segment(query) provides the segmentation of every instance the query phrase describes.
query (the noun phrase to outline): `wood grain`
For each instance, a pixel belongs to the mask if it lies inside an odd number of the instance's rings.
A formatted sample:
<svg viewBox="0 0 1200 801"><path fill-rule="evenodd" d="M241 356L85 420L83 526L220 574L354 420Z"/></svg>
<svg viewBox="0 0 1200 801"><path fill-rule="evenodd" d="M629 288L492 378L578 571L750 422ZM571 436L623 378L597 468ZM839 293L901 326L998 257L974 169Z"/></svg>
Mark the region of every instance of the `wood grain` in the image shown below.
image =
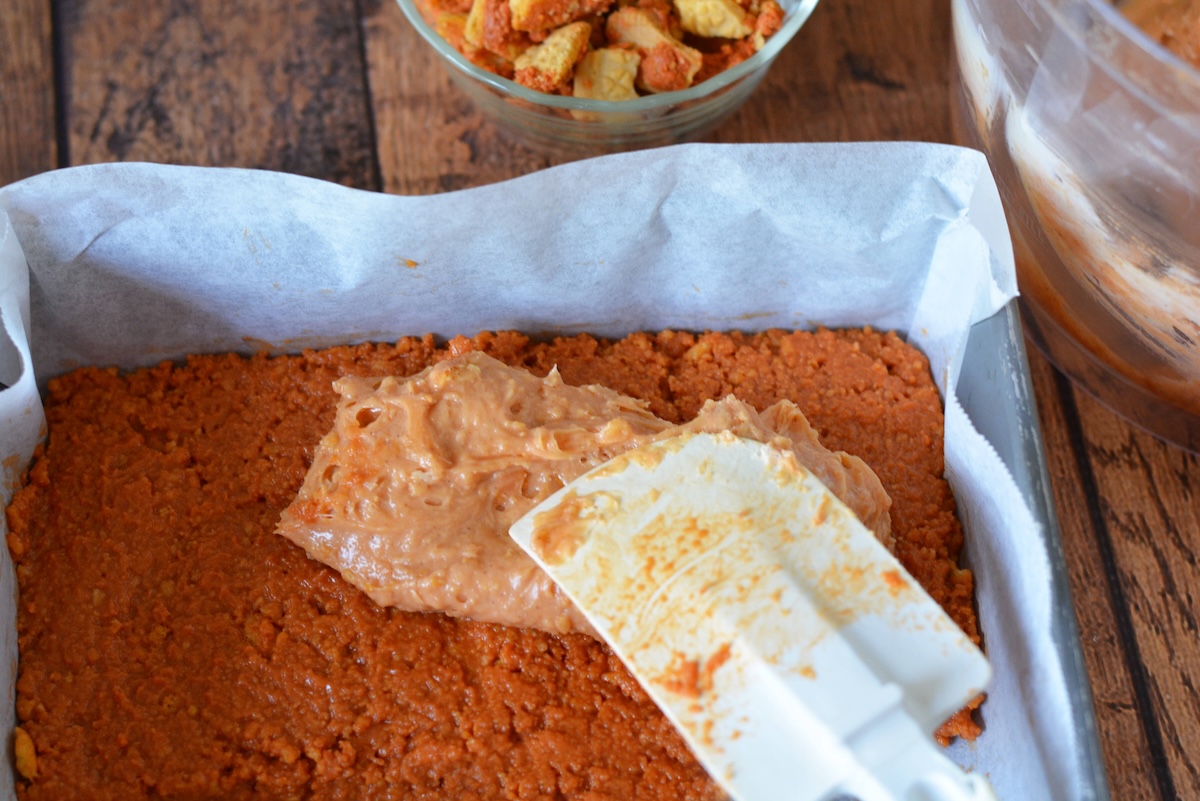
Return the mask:
<svg viewBox="0 0 1200 801"><path fill-rule="evenodd" d="M949 142L950 55L949 4L940 0L820 2L807 23L781 53L757 91L735 116L708 138L723 142L914 140Z"/></svg>
<svg viewBox="0 0 1200 801"><path fill-rule="evenodd" d="M1147 697L1153 708L1146 724L1149 742L1163 751L1143 766L1156 777L1162 798L1200 798L1200 693L1200 642L1197 619L1197 597L1200 592L1200 574L1195 557L1200 548L1200 468L1195 457L1131 427L1084 394L1076 392L1085 451L1095 477L1096 495L1114 554L1120 588L1136 637L1136 653L1144 669Z"/></svg>
<svg viewBox="0 0 1200 801"><path fill-rule="evenodd" d="M1145 726L1155 724L1153 710L1138 685L1145 682L1136 665L1131 667L1130 647L1137 649L1127 622L1127 609L1116 599L1122 589L1112 584L1120 581L1104 551L1109 545L1104 535L1107 524L1087 495L1096 491L1091 463L1076 448L1082 435L1073 390L1036 348L1029 347L1030 368L1038 403L1047 460L1083 651L1092 689L1100 738L1114 800L1149 801L1160 797L1155 773L1144 768L1154 760Z"/></svg>
<svg viewBox="0 0 1200 801"><path fill-rule="evenodd" d="M169 163L250 167L286 171L366 188L378 187L356 5L352 0L81 0L63 6L62 25L68 129L72 163L143 160Z"/></svg>
<svg viewBox="0 0 1200 801"><path fill-rule="evenodd" d="M507 138L494 124L487 120L452 82L435 52L408 22L394 0L372 0L365 8L365 35L369 80L378 135L379 158L384 191L402 194L431 194L493 183L560 163L564 159L542 154Z"/></svg>
<svg viewBox="0 0 1200 801"><path fill-rule="evenodd" d="M54 168L58 157L55 132L54 81L50 0L6 0L0 15L0 186Z"/></svg>

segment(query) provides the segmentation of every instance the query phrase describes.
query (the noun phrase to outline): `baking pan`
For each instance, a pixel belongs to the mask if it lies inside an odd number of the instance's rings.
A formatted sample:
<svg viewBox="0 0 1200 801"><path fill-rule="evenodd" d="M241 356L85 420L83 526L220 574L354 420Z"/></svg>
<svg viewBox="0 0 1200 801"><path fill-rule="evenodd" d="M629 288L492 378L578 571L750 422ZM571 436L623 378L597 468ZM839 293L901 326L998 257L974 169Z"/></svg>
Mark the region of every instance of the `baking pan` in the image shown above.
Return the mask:
<svg viewBox="0 0 1200 801"><path fill-rule="evenodd" d="M864 325L900 330L928 354L947 409L947 468L967 534L966 556L978 579L981 629L998 674L982 711L986 731L975 743L956 743L948 751L962 766L988 773L1002 799L1108 799L1088 686L1072 609L1018 321L1011 250L996 188L981 153L946 146L908 143L864 143L849 145L682 146L578 162L480 189L419 198L377 195L284 174L131 164L99 165L49 173L0 190L0 293L0 384L0 437L11 486L41 432L37 385L80 363L138 367L192 352L278 350L432 333L441 336L495 329L616 336L636 330L809 328ZM14 606L0 635L0 681L12 682L15 661ZM12 600L12 564L0 558L0 576ZM0 798L11 785L11 765L1 761ZM0 726L14 721L10 692Z"/></svg>
<svg viewBox="0 0 1200 801"><path fill-rule="evenodd" d="M1038 524L1050 564L1052 617L1050 624L1053 642L1060 659L1068 697L1069 727L1076 733L1075 758L1078 768L1077 798L1098 801L1109 801L1110 797L1094 711L1093 699L1075 616L1059 528L1053 502L1040 425L1016 299L1011 301L993 316L973 325L956 391L963 408L1006 465Z"/></svg>

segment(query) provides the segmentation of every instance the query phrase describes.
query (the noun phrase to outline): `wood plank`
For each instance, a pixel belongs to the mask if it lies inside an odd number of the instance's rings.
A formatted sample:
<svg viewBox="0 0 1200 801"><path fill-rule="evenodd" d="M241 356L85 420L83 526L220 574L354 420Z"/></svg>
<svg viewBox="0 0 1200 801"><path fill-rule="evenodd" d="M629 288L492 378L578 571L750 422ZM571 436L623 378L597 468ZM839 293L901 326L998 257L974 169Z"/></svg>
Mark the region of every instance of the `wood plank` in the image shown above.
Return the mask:
<svg viewBox="0 0 1200 801"><path fill-rule="evenodd" d="M1101 551L1108 543L1098 541L1097 523L1103 527L1104 520L1096 521L1086 494L1093 483L1089 463L1082 466L1090 475L1084 475L1075 449L1079 425L1073 395L1067 390L1071 408L1063 408L1062 393L1066 381L1035 348L1029 346L1029 358L1058 519L1086 666L1090 677L1101 744L1114 800L1149 801L1160 797L1154 773L1145 768L1153 761L1143 716L1154 717L1154 710L1142 708L1146 701L1138 695L1138 678L1131 674L1127 649L1117 615L1122 609L1115 604L1111 584L1121 578L1111 575Z"/></svg>
<svg viewBox="0 0 1200 801"><path fill-rule="evenodd" d="M454 86L441 60L405 18L397 3L390 0L375 0L366 6L364 23L369 80L377 129L381 132L378 145L384 191L402 194L431 194L493 183L561 163L567 159L543 154L509 139L475 108L464 93Z"/></svg>
<svg viewBox="0 0 1200 801"><path fill-rule="evenodd" d="M1160 441L1124 422L1086 394L1076 393L1086 456L1095 477L1097 499L1114 554L1122 594L1127 604L1147 682L1147 696L1153 706L1153 722L1165 756L1165 761L1142 763L1139 768L1155 776L1163 798L1200 798L1200 625L1197 620L1200 598L1200 570L1196 556L1200 551L1200 463L1195 456Z"/></svg>
<svg viewBox="0 0 1200 801"><path fill-rule="evenodd" d="M167 163L251 167L291 172L365 188L379 188L355 0L194 0L184 3L167 0L130 1L82 0L63 5L62 32L70 152L73 163L144 160Z"/></svg>
<svg viewBox="0 0 1200 801"><path fill-rule="evenodd" d="M54 168L58 158L55 133L54 72L51 32L51 0L7 0L0 16L0 105L4 109L0 116L0 186Z"/></svg>
<svg viewBox="0 0 1200 801"><path fill-rule="evenodd" d="M932 0L845 0L819 3L810 19L778 56L758 90L736 114L708 138L714 141L734 142L902 140L950 142L949 122L951 35L948 3Z"/></svg>

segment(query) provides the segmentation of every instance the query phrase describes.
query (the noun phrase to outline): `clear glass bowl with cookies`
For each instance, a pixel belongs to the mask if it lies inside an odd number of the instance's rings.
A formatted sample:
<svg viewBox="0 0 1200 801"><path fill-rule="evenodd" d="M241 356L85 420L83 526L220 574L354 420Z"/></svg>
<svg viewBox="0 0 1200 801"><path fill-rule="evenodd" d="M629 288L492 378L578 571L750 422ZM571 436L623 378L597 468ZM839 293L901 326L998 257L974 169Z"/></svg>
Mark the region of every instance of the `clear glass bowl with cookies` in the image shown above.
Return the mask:
<svg viewBox="0 0 1200 801"><path fill-rule="evenodd" d="M738 108L753 92L780 51L807 20L818 0L397 0L410 22L439 55L453 81L483 113L520 141L538 148L581 155L666 145L698 138Z"/></svg>

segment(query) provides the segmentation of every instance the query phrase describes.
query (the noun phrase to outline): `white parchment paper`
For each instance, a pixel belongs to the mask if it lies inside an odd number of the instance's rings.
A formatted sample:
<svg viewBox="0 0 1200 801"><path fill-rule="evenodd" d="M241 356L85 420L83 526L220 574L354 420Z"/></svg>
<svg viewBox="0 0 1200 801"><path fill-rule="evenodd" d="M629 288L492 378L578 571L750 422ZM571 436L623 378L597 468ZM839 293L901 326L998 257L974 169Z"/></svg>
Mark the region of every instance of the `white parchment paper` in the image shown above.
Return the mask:
<svg viewBox="0 0 1200 801"><path fill-rule="evenodd" d="M987 730L977 742L952 748L956 761L990 776L1001 799L1077 799L1080 789L1063 673L1050 636L1049 564L1036 523L1004 466L955 401L953 390L970 325L996 311L1016 293L1011 251L994 182L980 153L938 145L855 144L851 145L689 145L581 161L493 186L427 197L384 196L276 173L131 164L91 166L45 174L0 190L0 383L0 456L7 471L5 502L44 427L36 386L82 363L137 367L195 352L279 350L427 333L443 336L509 327L532 333L588 332L616 337L634 330L862 326L901 330L928 355L947 403L947 466L968 530L968 551L978 575L981 624L997 674L984 714ZM11 690L15 652L12 564L0 558L1 674ZM6 732L14 720L10 690L2 712Z"/></svg>

